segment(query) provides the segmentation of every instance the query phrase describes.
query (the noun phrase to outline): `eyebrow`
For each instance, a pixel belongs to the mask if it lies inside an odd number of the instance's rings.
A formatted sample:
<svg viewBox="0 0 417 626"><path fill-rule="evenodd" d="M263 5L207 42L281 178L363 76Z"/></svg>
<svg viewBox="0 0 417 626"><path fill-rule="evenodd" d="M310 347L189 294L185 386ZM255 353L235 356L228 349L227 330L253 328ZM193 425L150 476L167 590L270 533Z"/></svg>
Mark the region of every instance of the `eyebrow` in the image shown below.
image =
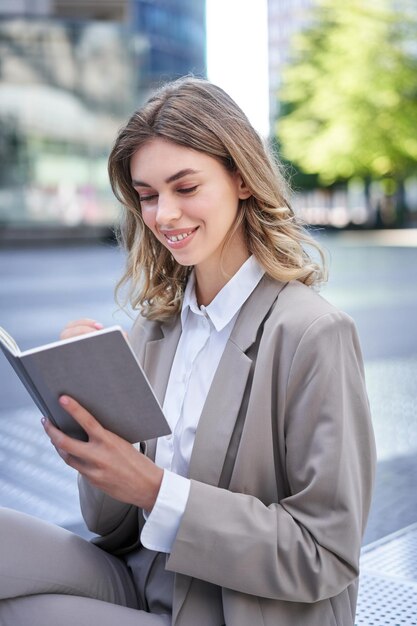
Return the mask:
<svg viewBox="0 0 417 626"><path fill-rule="evenodd" d="M188 175L199 173L199 171L191 168L188 168L181 170L165 179L165 183L170 183L175 181ZM132 186L138 186L150 188L152 186L147 183L136 179L132 179Z"/></svg>

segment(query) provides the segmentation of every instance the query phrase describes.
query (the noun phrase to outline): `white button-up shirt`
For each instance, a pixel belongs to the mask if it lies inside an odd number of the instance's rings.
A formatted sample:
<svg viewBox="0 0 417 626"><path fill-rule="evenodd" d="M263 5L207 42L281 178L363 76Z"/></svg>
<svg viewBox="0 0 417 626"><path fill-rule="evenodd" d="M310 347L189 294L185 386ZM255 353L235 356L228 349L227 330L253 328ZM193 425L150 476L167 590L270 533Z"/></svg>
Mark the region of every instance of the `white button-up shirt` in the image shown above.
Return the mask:
<svg viewBox="0 0 417 626"><path fill-rule="evenodd" d="M141 542L146 548L170 553L187 502L190 486L187 476L197 427L212 381L237 317L242 306L258 284L264 272L253 255L242 266L207 307L198 306L195 291L195 275L191 273L184 294L181 317L182 331L172 366L163 405L163 410L173 434L158 439L155 462L165 470L160 490L153 509L149 515L141 533Z"/></svg>

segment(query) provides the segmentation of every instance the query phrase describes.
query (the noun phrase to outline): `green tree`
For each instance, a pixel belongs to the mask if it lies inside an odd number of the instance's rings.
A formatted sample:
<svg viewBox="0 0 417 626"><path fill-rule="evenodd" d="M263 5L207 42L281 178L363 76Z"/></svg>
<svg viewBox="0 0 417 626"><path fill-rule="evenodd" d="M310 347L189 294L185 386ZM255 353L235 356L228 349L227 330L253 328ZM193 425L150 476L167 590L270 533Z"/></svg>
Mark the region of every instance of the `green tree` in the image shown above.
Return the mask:
<svg viewBox="0 0 417 626"><path fill-rule="evenodd" d="M386 178L400 183L417 169L417 14L415 0L350 0L320 0L313 16L312 24L295 40L292 61L285 72L279 96L280 110L277 126L277 136L283 156L309 174L318 174L320 182L326 185L355 176L366 178Z"/></svg>

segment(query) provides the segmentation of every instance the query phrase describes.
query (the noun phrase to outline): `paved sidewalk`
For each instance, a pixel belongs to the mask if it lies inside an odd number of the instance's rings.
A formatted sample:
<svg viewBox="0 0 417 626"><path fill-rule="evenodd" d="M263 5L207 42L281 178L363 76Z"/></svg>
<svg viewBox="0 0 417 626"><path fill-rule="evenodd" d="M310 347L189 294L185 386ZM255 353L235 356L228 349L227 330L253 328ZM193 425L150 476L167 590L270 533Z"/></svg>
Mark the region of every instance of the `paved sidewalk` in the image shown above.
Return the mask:
<svg viewBox="0 0 417 626"><path fill-rule="evenodd" d="M3 412L0 417L0 505L16 509L68 528L81 523L81 517L79 509L75 472L64 464L51 445L43 430L40 421L41 416L35 408L30 407L20 410Z"/></svg>
<svg viewBox="0 0 417 626"><path fill-rule="evenodd" d="M371 545L363 550L361 561L361 576L355 626L417 626L417 522Z"/></svg>

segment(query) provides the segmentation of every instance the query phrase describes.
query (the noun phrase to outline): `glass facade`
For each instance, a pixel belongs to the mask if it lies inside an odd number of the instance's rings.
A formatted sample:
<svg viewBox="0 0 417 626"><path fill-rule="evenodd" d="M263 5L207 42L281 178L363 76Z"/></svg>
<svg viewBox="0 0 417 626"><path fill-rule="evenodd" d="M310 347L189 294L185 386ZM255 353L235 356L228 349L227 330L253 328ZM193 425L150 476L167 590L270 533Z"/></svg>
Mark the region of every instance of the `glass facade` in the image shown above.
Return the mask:
<svg viewBox="0 0 417 626"><path fill-rule="evenodd" d="M172 79L190 73L200 76L205 76L206 70L205 1L178 0L174 3L170 0L132 0L132 24L135 31L139 33L146 33L147 45L143 61L142 83L146 93L163 80Z"/></svg>
<svg viewBox="0 0 417 626"><path fill-rule="evenodd" d="M106 175L106 158L118 127L131 109L132 102L129 52L121 25L101 22L77 22L53 20L14 18L0 21L0 223L51 222L73 225L80 222L97 223L109 221L114 210Z"/></svg>
<svg viewBox="0 0 417 626"><path fill-rule="evenodd" d="M118 129L137 105L146 98L148 91L162 80L191 72L205 74L205 41L204 2L176 2L174 11L171 3L138 1L109 3L107 15L96 13L103 5L92 0L80 3L57 0L53 3L43 0L41 11L31 15L26 11L19 15L10 10L0 14L0 227L49 224L74 226L82 224L100 225L111 224L119 211L111 192L107 176L107 158Z"/></svg>

